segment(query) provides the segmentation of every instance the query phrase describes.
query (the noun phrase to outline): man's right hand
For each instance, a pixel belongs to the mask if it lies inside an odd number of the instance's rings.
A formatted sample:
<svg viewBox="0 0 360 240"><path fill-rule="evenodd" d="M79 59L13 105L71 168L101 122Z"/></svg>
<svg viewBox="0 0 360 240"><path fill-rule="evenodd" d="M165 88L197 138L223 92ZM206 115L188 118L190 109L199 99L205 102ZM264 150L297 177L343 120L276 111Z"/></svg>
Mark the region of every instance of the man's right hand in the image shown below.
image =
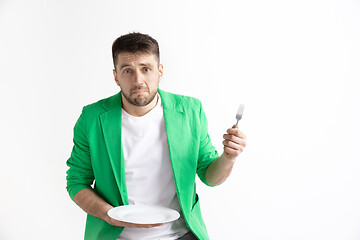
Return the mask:
<svg viewBox="0 0 360 240"><path fill-rule="evenodd" d="M155 227L163 225L163 223L149 224L139 224L124 222L111 218L107 214L107 212L114 207L109 204L96 194L96 192L92 189L86 188L88 189L83 189L76 193L74 197L74 201L87 213L93 216L103 220L110 224L114 226L122 227L135 228L148 228Z"/></svg>

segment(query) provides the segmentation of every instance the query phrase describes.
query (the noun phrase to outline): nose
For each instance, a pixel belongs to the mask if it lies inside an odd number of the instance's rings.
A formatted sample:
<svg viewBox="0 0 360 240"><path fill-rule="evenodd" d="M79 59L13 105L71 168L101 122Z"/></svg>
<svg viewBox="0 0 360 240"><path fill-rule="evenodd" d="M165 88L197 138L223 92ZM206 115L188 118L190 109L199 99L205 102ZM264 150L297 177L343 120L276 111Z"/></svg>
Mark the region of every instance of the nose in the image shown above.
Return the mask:
<svg viewBox="0 0 360 240"><path fill-rule="evenodd" d="M136 72L135 70L134 78L134 82L138 84L141 84L143 81L143 77L141 71L137 70Z"/></svg>

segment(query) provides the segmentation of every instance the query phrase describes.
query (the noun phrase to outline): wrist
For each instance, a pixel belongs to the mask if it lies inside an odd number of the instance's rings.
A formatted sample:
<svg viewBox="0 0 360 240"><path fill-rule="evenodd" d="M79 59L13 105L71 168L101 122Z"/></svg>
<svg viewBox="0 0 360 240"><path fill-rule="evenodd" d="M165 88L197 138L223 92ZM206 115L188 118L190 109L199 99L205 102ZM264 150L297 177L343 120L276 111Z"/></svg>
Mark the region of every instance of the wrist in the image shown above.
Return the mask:
<svg viewBox="0 0 360 240"><path fill-rule="evenodd" d="M229 164L229 163L233 165L235 163L236 157L234 157L229 154L225 152L224 152L221 157L222 161L225 163Z"/></svg>
<svg viewBox="0 0 360 240"><path fill-rule="evenodd" d="M112 220L112 218L107 214L109 210L113 208L113 207L109 205L110 206L108 206L105 208L104 209L103 215L101 219L105 221L110 224L111 224Z"/></svg>

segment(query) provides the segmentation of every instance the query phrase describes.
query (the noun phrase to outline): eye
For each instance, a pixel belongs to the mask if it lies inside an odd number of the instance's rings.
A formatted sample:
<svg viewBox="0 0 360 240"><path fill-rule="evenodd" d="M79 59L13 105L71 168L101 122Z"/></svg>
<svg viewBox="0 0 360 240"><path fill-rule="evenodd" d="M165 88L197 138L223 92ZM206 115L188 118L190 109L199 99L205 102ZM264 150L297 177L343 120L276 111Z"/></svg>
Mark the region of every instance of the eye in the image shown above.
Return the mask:
<svg viewBox="0 0 360 240"><path fill-rule="evenodd" d="M126 74L131 73L131 70L130 69L127 69L122 72Z"/></svg>
<svg viewBox="0 0 360 240"><path fill-rule="evenodd" d="M151 70L148 68L144 68L143 71L145 72L149 72Z"/></svg>

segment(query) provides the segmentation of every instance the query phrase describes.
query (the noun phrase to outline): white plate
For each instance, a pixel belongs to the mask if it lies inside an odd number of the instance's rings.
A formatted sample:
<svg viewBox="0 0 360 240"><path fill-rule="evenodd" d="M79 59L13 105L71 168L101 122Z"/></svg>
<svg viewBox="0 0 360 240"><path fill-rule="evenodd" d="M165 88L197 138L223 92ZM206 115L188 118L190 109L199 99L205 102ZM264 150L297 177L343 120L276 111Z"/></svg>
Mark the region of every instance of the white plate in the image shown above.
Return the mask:
<svg viewBox="0 0 360 240"><path fill-rule="evenodd" d="M107 214L112 218L120 221L139 224L149 224L164 223L174 221L178 219L180 215L177 211L169 208L157 206L145 205L123 205L109 210Z"/></svg>

